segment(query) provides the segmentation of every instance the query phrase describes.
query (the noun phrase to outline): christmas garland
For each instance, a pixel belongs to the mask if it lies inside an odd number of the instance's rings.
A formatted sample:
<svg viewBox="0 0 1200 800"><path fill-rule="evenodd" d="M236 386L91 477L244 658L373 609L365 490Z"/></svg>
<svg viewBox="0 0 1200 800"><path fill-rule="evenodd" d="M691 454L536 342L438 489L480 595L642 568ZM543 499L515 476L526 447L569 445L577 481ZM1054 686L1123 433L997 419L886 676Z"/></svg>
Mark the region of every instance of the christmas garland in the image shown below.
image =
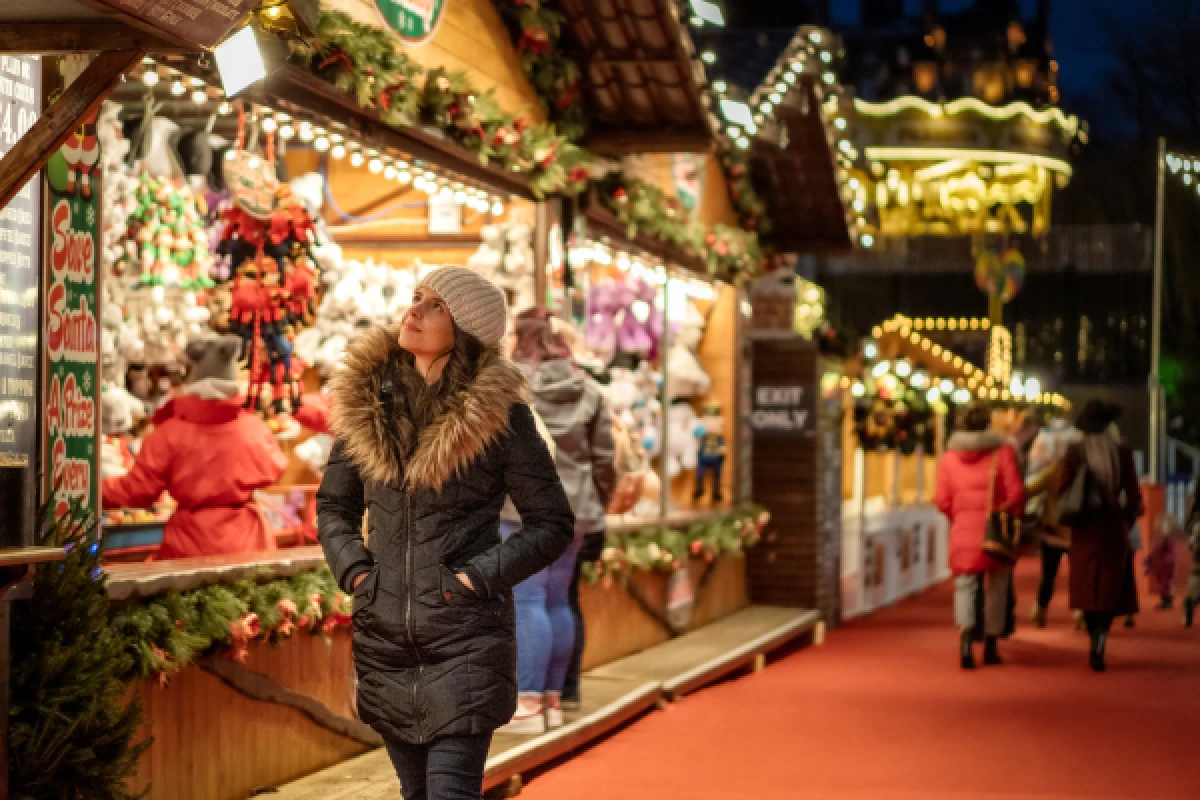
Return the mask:
<svg viewBox="0 0 1200 800"><path fill-rule="evenodd" d="M756 233L732 226L718 225L709 230L691 218L679 200L653 185L620 172L612 172L598 183L600 202L625 225L630 239L642 233L674 245L690 255L700 255L704 260L709 273L741 285L761 272L764 260Z"/></svg>
<svg viewBox="0 0 1200 800"><path fill-rule="evenodd" d="M236 662L245 661L249 641L262 639L276 644L300 631L329 635L336 627L350 625L350 598L341 593L327 568L260 583L253 576L237 582L147 598L116 608L111 626L131 643L129 649L136 676L155 677L165 686L171 676L208 652L223 651Z"/></svg>
<svg viewBox="0 0 1200 800"><path fill-rule="evenodd" d="M667 573L682 568L689 557L700 558L710 564L721 555L741 553L757 544L770 517L766 510L758 506L748 506L727 514L692 524L680 530L656 526L633 533L609 533L606 537L606 545L599 560L582 566L581 575L592 585L598 584L607 589L618 583L625 585L634 570Z"/></svg>
<svg viewBox="0 0 1200 800"><path fill-rule="evenodd" d="M434 127L461 146L477 155L482 164L494 163L506 169L529 176L532 191L538 198L557 192L576 194L586 186L588 154L549 124L533 123L519 116L502 111L494 98L494 90L479 91L463 72L437 68L426 73L406 56L383 30L357 22L341 11L321 12L317 47L300 40L292 41L292 58L326 81L353 95L360 106L377 110L383 122L398 126L419 122Z"/></svg>
<svg viewBox="0 0 1200 800"><path fill-rule="evenodd" d="M588 122L581 90L581 72L576 61L564 51L560 44L564 19L561 13L549 9L543 0L500 0L500 10L508 26L516 48L521 56L524 71L541 98L548 116L568 139L574 142L580 141L587 132Z"/></svg>
<svg viewBox="0 0 1200 800"><path fill-rule="evenodd" d="M582 73L576 61L566 53L561 43L564 16L550 7L555 0L499 0L500 10L507 23L527 76L543 101L547 114L556 124L559 130L572 141L580 141L587 132L588 120L584 106L581 85ZM730 196L741 225L749 231L764 234L772 229L765 201L753 186L748 169L748 157L743 151L727 150L720 159L729 183Z"/></svg>

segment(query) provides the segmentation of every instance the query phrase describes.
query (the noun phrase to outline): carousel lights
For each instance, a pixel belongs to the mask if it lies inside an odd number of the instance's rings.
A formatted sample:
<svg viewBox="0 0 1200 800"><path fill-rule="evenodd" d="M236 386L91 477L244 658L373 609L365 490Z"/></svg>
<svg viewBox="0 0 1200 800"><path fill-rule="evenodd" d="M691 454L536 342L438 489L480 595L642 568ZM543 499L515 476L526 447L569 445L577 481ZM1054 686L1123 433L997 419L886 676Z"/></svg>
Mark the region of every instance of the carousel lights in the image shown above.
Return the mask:
<svg viewBox="0 0 1200 800"><path fill-rule="evenodd" d="M970 391L965 388L959 388L954 390L953 397L954 402L958 404L964 404L970 401L971 396Z"/></svg>
<svg viewBox="0 0 1200 800"><path fill-rule="evenodd" d="M819 45L822 40L822 36L820 32L814 30L809 33L808 36L809 41L814 44Z"/></svg>
<svg viewBox="0 0 1200 800"><path fill-rule="evenodd" d="M871 248L874 243L874 238L870 233L865 233L861 235L860 240L861 245L865 248Z"/></svg>
<svg viewBox="0 0 1200 800"><path fill-rule="evenodd" d="M825 72L822 76L823 82L828 85L832 85L836 80L835 75L831 72Z"/></svg>
<svg viewBox="0 0 1200 800"><path fill-rule="evenodd" d="M894 372L900 377L905 378L912 374L913 370L911 363L905 359L900 359L895 363Z"/></svg>
<svg viewBox="0 0 1200 800"><path fill-rule="evenodd" d="M827 64L832 63L833 59L832 53L826 50L822 50L819 55L821 61Z"/></svg>
<svg viewBox="0 0 1200 800"><path fill-rule="evenodd" d="M772 92L769 96L770 101L775 105L779 105L782 101L782 96L777 92Z"/></svg>
<svg viewBox="0 0 1200 800"><path fill-rule="evenodd" d="M938 402L941 400L942 394L939 388L933 387L926 392L926 399L928 403L933 404Z"/></svg>
<svg viewBox="0 0 1200 800"><path fill-rule="evenodd" d="M879 349L876 343L872 342L866 342L863 347L863 354L865 358L872 360L877 357L879 353Z"/></svg>
<svg viewBox="0 0 1200 800"><path fill-rule="evenodd" d="M797 76L795 72L791 71L786 71L783 76L784 80L789 84L795 84L797 80Z"/></svg>
<svg viewBox="0 0 1200 800"><path fill-rule="evenodd" d="M787 82L781 80L775 84L775 88L777 92L783 94L787 92L789 88Z"/></svg>
<svg viewBox="0 0 1200 800"><path fill-rule="evenodd" d="M718 93L724 93L727 89L727 85L726 81L722 80L715 80L712 85L713 90Z"/></svg>

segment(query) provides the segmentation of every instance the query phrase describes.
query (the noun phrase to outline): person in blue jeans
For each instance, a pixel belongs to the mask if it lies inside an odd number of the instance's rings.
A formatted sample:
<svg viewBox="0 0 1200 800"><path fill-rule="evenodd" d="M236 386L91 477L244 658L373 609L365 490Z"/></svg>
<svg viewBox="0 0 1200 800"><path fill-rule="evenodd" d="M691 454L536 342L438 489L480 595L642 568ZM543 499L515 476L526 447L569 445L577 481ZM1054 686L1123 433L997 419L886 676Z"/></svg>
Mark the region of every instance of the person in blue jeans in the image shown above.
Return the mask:
<svg viewBox="0 0 1200 800"><path fill-rule="evenodd" d="M529 310L517 316L513 360L525 371L530 383L533 408L540 420L544 437L549 436L558 473L576 518L574 541L565 553L550 566L513 588L517 635L518 707L511 722L500 730L507 733L536 733L563 725L562 692L579 633L568 598L576 572L576 561L585 536L605 530L605 513L617 484L611 417L598 384L574 363L560 320L545 311ZM501 515L501 536L507 539L522 527L511 508Z"/></svg>

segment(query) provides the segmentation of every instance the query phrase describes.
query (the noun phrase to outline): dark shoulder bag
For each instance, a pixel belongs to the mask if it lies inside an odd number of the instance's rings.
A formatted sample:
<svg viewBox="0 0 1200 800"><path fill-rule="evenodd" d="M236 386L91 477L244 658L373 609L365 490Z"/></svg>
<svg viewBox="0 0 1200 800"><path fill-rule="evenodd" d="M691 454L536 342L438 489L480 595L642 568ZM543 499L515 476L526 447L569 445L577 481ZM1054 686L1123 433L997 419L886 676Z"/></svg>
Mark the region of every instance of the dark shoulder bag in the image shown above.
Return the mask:
<svg viewBox="0 0 1200 800"><path fill-rule="evenodd" d="M984 552L998 562L1008 565L1015 564L1020 551L1022 523L1020 517L994 509L995 487L997 468L997 454L993 453L990 471L988 497L988 509L983 547Z"/></svg>

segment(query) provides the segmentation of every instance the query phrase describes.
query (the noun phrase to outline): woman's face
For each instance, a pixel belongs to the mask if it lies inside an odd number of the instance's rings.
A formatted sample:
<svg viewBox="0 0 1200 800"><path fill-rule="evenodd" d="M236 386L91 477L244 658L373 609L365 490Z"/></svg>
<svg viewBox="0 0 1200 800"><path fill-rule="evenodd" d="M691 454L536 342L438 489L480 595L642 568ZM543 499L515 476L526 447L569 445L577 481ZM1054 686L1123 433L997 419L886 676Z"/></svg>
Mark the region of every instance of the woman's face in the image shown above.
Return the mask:
<svg viewBox="0 0 1200 800"><path fill-rule="evenodd" d="M402 317L398 342L402 348L417 356L439 356L451 350L454 343L454 327L452 317L440 296L428 287L420 287L414 292L413 303Z"/></svg>

